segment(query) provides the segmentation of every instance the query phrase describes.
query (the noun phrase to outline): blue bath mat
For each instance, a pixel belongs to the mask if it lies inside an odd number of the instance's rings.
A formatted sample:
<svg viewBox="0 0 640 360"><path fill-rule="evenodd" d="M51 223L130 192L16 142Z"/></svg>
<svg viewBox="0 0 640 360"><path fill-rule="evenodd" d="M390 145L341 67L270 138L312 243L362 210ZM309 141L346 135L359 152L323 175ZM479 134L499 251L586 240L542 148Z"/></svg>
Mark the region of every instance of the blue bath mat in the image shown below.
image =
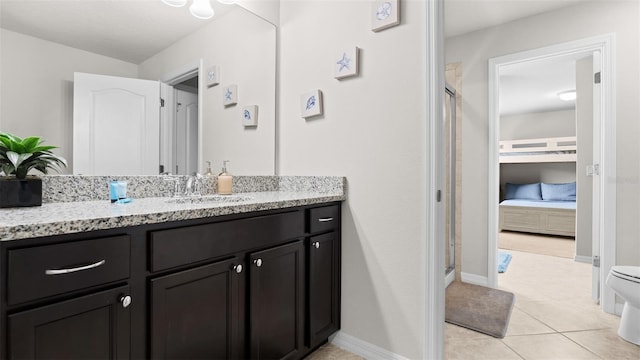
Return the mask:
<svg viewBox="0 0 640 360"><path fill-rule="evenodd" d="M499 252L498 255L498 273L502 273L506 272L508 266L512 258L512 255L506 252Z"/></svg>

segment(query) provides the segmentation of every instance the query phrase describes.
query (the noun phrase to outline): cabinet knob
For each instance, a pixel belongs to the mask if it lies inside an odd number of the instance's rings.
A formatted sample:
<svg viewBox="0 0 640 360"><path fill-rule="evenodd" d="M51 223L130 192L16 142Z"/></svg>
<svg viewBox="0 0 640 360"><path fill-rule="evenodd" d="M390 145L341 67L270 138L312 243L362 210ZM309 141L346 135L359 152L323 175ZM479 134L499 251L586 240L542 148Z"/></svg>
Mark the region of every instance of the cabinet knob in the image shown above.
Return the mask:
<svg viewBox="0 0 640 360"><path fill-rule="evenodd" d="M235 272L239 274L240 272L241 274L243 270L243 266L240 264L232 266L234 271L235 269Z"/></svg>
<svg viewBox="0 0 640 360"><path fill-rule="evenodd" d="M256 266L257 267L261 267L262 265L262 259L258 258L259 259L256 259L253 261Z"/></svg>
<svg viewBox="0 0 640 360"><path fill-rule="evenodd" d="M122 304L123 308L126 308L131 304L132 300L131 296L127 295L124 295L120 297L119 302Z"/></svg>
<svg viewBox="0 0 640 360"><path fill-rule="evenodd" d="M317 249L320 247L320 243L317 241L315 242L313 242L312 245L313 246Z"/></svg>

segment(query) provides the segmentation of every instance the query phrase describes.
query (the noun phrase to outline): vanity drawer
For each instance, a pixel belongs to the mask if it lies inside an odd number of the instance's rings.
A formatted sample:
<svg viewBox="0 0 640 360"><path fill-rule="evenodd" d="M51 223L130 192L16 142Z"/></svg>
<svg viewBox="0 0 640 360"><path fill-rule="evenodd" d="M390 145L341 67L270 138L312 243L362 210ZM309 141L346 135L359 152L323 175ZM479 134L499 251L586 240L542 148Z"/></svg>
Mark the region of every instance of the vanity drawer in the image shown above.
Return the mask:
<svg viewBox="0 0 640 360"><path fill-rule="evenodd" d="M304 235L304 211L294 211L285 213L235 220L156 231L150 232L150 270L155 272L206 260L225 256L250 249L269 246Z"/></svg>
<svg viewBox="0 0 640 360"><path fill-rule="evenodd" d="M45 297L128 278L130 269L130 239L128 235L118 236L12 250L8 250L8 304L13 305Z"/></svg>
<svg viewBox="0 0 640 360"><path fill-rule="evenodd" d="M330 206L321 207L317 208L313 208L309 210L309 225L308 229L309 233L314 233L336 229L338 227L340 219L340 205L332 205Z"/></svg>

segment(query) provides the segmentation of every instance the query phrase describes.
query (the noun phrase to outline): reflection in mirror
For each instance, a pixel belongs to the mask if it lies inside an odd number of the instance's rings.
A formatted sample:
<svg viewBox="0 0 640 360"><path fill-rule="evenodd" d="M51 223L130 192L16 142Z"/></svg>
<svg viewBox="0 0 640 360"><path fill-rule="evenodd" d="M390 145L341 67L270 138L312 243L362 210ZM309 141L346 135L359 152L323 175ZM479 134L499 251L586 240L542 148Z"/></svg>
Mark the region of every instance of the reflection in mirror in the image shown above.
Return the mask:
<svg viewBox="0 0 640 360"><path fill-rule="evenodd" d="M212 1L216 13L212 20L197 20L184 8L172 8L159 2L141 1L114 2L110 1L73 2L63 1L8 1L0 2L0 70L2 77L0 100L0 129L20 135L38 135L61 148L56 152L69 160L68 172L78 173L74 167L73 144L74 72L159 81L175 85L165 100L173 102L161 109L162 139L169 139L170 149L159 149L152 173L158 174L161 165L165 165L164 171L174 173L176 164L181 161L186 164L179 168L179 173L205 170L204 161L211 160L215 170L223 160L231 160L230 171L235 174L273 175L275 170L275 106L276 30L274 25L238 5L223 5ZM196 125L189 128L167 124L164 112L169 108L176 109L184 94L176 95L185 89L176 78L195 69L191 76L197 82L188 87L196 90ZM241 108L248 105L258 105L260 114L258 127L248 128L242 127ZM223 107L222 87L237 84L239 96L237 105ZM221 75L219 85L207 87L204 75L209 65L218 65ZM186 131L191 135L191 140L179 142L176 137ZM116 138L107 141L112 146L122 146L123 141ZM95 163L96 173L100 173L105 163ZM128 174L111 168L108 175Z"/></svg>

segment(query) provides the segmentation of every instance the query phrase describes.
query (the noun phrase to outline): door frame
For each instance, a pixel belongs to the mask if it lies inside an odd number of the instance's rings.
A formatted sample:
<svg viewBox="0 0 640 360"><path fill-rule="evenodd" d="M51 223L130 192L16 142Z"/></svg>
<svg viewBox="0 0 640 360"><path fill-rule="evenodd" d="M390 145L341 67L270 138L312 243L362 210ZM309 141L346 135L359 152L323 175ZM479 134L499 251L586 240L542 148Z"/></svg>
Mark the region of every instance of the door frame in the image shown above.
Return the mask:
<svg viewBox="0 0 640 360"><path fill-rule="evenodd" d="M425 2L427 23L425 27L426 35L426 90L426 120L427 124L423 152L427 154L427 160L425 177L426 205L427 221L424 230L426 237L425 245L421 250L426 261L422 262L420 271L424 275L424 292L421 297L424 301L423 324L423 332L425 337L422 350L423 359L444 359L445 276L444 271L445 246L444 241L444 209L443 202L438 201L437 192L442 189L445 181L443 147L443 124L445 84L444 29L444 0L439 0Z"/></svg>
<svg viewBox="0 0 640 360"><path fill-rule="evenodd" d="M600 51L600 58L602 66L600 108L599 114L594 114L594 138L598 136L594 144L599 143L599 147L594 146L594 164L600 164L599 185L595 192L601 205L598 209L594 209L594 228L593 241L599 243L600 259L599 283L600 287L600 306L603 311L615 314L615 293L604 284L610 269L615 263L616 245L616 181L606 181L606 179L616 179L616 120L615 97L615 34L610 33L602 35L558 44L489 59L488 65L489 77L489 150L488 229L488 286L497 287L497 249L499 189L495 185L499 183L499 73L502 66L590 51Z"/></svg>
<svg viewBox="0 0 640 360"><path fill-rule="evenodd" d="M173 105L174 101L174 91L169 91L168 86L173 86L193 77L198 75L198 91L197 95L198 101L198 135L197 158L197 172L202 174L203 166L202 160L203 130L203 115L204 93L203 89L206 87L204 69L204 60L201 58L179 68L167 73L160 78L161 86L161 96L165 101L165 106L161 108L161 123L166 122L169 117L175 115L175 109ZM172 161L175 165L175 154L172 154ZM174 128L171 133L175 132ZM162 136L167 134L160 134Z"/></svg>

